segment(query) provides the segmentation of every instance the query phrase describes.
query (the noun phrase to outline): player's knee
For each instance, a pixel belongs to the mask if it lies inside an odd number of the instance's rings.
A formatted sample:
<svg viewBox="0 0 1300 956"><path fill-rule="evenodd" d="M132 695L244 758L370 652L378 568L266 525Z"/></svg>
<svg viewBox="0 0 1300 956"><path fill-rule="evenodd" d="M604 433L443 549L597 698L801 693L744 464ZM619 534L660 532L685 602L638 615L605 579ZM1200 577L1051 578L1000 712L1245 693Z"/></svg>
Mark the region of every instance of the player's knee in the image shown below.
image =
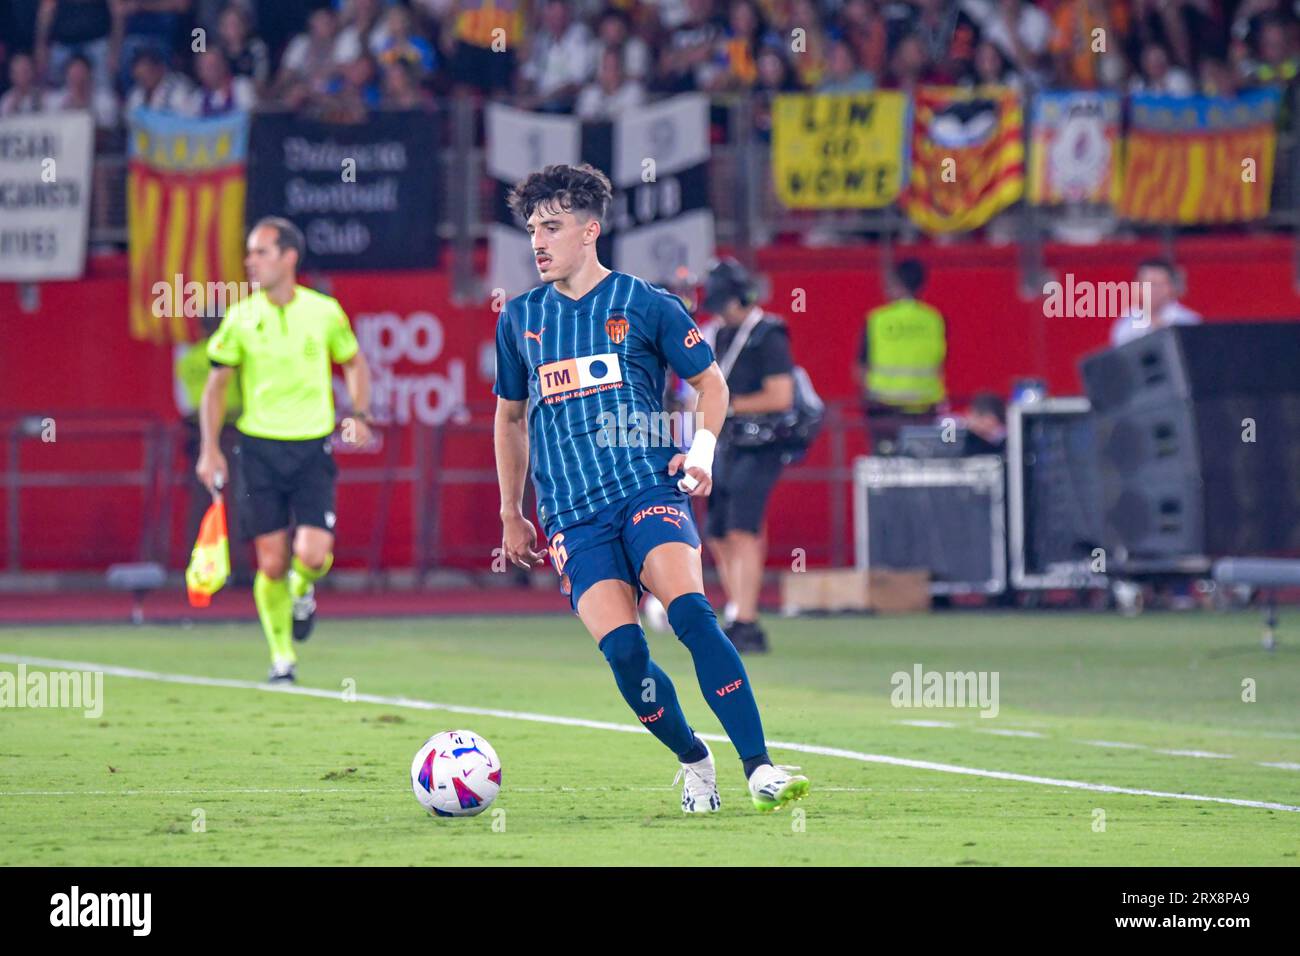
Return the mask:
<svg viewBox="0 0 1300 956"><path fill-rule="evenodd" d="M329 555L328 550L324 548L307 546L295 548L295 557L313 571L319 571L324 567Z"/></svg>
<svg viewBox="0 0 1300 956"><path fill-rule="evenodd" d="M693 592L681 595L671 602L667 610L669 621L673 631L680 640L689 647L693 642L710 639L721 634L717 624L716 615L703 593Z"/></svg>
<svg viewBox="0 0 1300 956"><path fill-rule="evenodd" d="M288 564L287 557L283 555L266 555L258 554L258 570L269 578L278 580L286 575L288 570Z"/></svg>
<svg viewBox="0 0 1300 956"><path fill-rule="evenodd" d="M599 647L609 663L615 670L643 666L648 662L649 648L643 631L639 624L626 624L614 629L604 636L599 643Z"/></svg>

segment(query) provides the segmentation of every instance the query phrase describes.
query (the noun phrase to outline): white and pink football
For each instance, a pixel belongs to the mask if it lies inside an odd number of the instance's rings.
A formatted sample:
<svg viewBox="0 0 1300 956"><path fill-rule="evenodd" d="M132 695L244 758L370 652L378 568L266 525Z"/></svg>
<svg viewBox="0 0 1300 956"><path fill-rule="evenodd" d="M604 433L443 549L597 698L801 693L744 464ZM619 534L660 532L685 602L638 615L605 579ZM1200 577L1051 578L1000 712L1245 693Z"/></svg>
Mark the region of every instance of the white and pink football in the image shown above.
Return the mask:
<svg viewBox="0 0 1300 956"><path fill-rule="evenodd" d="M500 789L502 768L496 752L484 738L470 731L454 730L433 735L417 752L411 765L411 778L414 795L423 807L437 816L472 816L483 812L495 799Z"/></svg>

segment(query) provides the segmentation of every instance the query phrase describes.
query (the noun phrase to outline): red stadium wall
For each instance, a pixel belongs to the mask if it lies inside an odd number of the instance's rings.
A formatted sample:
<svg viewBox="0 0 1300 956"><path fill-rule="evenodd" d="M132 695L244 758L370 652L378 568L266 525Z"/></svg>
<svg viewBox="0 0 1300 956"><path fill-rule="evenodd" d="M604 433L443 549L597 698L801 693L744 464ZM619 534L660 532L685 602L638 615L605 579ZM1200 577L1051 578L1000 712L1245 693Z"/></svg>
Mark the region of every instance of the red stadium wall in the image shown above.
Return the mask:
<svg viewBox="0 0 1300 956"><path fill-rule="evenodd" d="M85 281L42 285L33 309L14 284L0 284L0 423L7 431L16 415L35 414L55 419L57 442L24 441L19 452L23 471L98 473L139 467L142 444L117 437L80 438L87 427L100 428L125 416L149 415L175 421L171 350L134 341L127 334L125 274L121 260L99 260ZM406 467L413 459L411 420L442 423L467 404L473 421L484 427L492 408L490 351L496 315L489 309L452 306L447 276L441 272L343 273L313 277L339 298L355 323L368 354L381 360L380 384L396 398L396 425L387 430L386 447L375 453L340 455L341 467L362 476L387 463ZM1044 377L1056 395L1078 392L1077 359L1106 343L1109 319L1044 318L1040 301L1019 298L1016 248L926 246L895 251L923 259L931 270L924 298L944 312L949 330L948 387L957 404L979 389L1007 393L1015 377ZM852 400L857 392L852 371L864 312L883 301L877 249L804 250L773 247L758 262L771 284L769 307L790 320L795 352L827 400ZM114 561L134 560L144 496L140 488L30 488L20 497L24 568L101 568ZM1182 239L1177 251L1189 285L1183 300L1213 321L1240 319L1296 320L1300 307L1293 283L1293 245L1284 239ZM340 493L340 565L356 564L376 533L385 566L410 566L415 550L414 504L409 486L398 486L384 503L377 483L347 484ZM813 564L824 560L836 535L850 556L851 512L835 515L821 487L790 481L778 487L769 519L774 565L784 564L791 548L804 547ZM496 489L491 482L477 486L447 485L437 499L436 556L445 563L485 569L498 540ZM1130 280L1136 260L1161 251L1153 242L1047 249L1047 265L1059 278L1105 282ZM440 458L445 469L472 469L490 477L493 462L489 430L450 433ZM187 557L182 502L172 508L172 562L179 567ZM7 540L9 503L0 484L0 542ZM829 464L828 442L823 438L807 461L812 466ZM855 428L846 445L849 456L865 451L865 440ZM804 312L790 311L798 289L803 291ZM5 440L0 467L9 468L12 450Z"/></svg>

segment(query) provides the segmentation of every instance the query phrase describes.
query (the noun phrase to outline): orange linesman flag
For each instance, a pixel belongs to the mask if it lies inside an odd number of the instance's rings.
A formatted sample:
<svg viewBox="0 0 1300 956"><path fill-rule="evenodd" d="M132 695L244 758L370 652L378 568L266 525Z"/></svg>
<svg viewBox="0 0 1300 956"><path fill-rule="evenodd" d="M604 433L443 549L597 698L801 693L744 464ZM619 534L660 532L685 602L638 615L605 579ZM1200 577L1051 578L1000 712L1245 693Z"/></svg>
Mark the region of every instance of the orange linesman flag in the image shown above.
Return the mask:
<svg viewBox="0 0 1300 956"><path fill-rule="evenodd" d="M189 566L185 576L189 603L195 607L208 607L213 594L223 587L230 573L229 547L224 499L218 495L203 517Z"/></svg>
<svg viewBox="0 0 1300 956"><path fill-rule="evenodd" d="M129 301L131 336L161 344L193 341L201 336L201 315L221 316L225 305L233 302L244 276L243 261L248 116L244 112L209 118L187 118L139 109L130 115L128 195Z"/></svg>

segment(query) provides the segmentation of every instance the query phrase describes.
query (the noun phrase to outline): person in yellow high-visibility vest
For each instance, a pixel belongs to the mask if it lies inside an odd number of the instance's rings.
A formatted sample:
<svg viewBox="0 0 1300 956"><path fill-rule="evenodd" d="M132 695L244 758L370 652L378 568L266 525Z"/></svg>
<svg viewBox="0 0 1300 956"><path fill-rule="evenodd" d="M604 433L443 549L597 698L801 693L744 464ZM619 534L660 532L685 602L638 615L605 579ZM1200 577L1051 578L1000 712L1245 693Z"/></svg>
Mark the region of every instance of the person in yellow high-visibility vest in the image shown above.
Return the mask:
<svg viewBox="0 0 1300 956"><path fill-rule="evenodd" d="M867 313L859 351L857 370L874 454L889 454L893 449L899 429L903 424L928 423L946 401L943 364L946 356L946 331L943 317L935 308L917 299L925 284L925 267L916 259L904 259L886 276L885 285L890 302Z"/></svg>

